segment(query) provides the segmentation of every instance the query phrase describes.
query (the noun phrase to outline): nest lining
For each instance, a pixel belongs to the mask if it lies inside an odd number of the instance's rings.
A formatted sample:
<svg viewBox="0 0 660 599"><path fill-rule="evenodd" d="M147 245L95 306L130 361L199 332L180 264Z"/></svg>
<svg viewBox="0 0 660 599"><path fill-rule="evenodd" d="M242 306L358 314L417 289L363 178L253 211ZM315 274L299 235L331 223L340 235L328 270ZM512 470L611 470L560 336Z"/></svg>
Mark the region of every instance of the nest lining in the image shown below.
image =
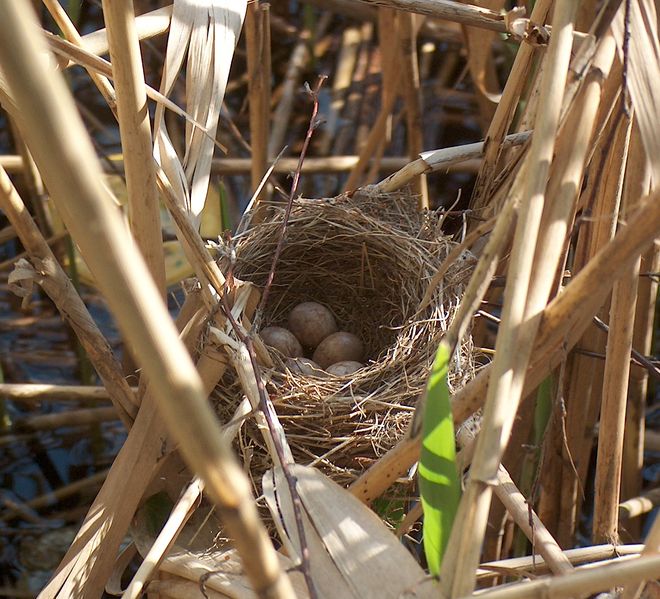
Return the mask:
<svg viewBox="0 0 660 599"><path fill-rule="evenodd" d="M429 282L454 244L440 232L438 215L417 213L414 198L393 194L375 197L364 195L323 200L297 200L292 208L284 248L277 266L263 325L285 325L290 310L301 301L316 301L331 309L340 328L360 336L368 353L365 367L350 375L321 377L298 374L286 368L281 356L275 355L276 368L269 373L267 388L297 462L316 465L341 484L348 483L399 440L408 426L416 399L422 394L439 339L450 321L471 271L473 260L467 255L450 267L430 306L418 315L418 307ZM254 227L237 239L235 275L262 288L267 278L285 210L278 204L267 222ZM270 463L257 428L249 425L243 428L239 444L257 483ZM228 420L243 395L235 373L228 370L215 392L216 408L222 420ZM475 374L470 339L465 341L450 371L449 382L452 391L461 386Z"/></svg>

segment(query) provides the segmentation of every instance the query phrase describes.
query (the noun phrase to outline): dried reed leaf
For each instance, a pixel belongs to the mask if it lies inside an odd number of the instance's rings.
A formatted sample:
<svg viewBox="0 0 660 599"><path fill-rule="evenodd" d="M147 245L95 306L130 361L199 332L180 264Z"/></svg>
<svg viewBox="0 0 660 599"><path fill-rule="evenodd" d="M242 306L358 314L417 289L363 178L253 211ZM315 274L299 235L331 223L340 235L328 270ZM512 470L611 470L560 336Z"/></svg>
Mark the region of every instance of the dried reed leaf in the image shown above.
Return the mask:
<svg viewBox="0 0 660 599"><path fill-rule="evenodd" d="M166 57L160 91L166 96L170 94L186 59L186 108L196 121L203 123L207 134L186 125L184 158L179 157L172 142L163 118L163 111L159 106L155 116L155 155L171 183L180 202L185 208L195 225L199 225L208 189L215 135L234 50L241 30L246 9L247 1L214 0L204 3L192 3L181 0L174 1Z"/></svg>
<svg viewBox="0 0 660 599"><path fill-rule="evenodd" d="M628 51L628 71L626 75L628 89L638 122L647 157L651 164L654 185L660 184L660 137L657 132L660 119L660 50L656 4L653 0L639 0L630 2L629 46ZM619 48L619 55L623 58L625 1L623 2L617 15L613 21L612 26Z"/></svg>
<svg viewBox="0 0 660 599"><path fill-rule="evenodd" d="M409 553L376 515L353 496L314 468L297 465L292 468L305 515L305 531L309 546L312 575L322 597L396 598L414 588L416 597L438 596L437 584L425 585L423 593L416 586L425 580L424 572ZM262 482L274 519L282 519L284 528L289 531L295 531L293 511L286 481L280 469L266 473ZM298 540L291 535L290 542L300 548ZM323 586L327 584L340 584L340 586Z"/></svg>

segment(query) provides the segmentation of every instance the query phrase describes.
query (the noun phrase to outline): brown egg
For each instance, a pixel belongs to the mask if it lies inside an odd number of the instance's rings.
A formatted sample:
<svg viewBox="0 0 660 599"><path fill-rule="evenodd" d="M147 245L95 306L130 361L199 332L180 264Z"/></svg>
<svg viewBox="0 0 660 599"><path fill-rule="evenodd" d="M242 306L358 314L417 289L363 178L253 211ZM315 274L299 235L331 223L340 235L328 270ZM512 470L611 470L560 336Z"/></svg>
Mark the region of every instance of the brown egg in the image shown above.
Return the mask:
<svg viewBox="0 0 660 599"><path fill-rule="evenodd" d="M276 349L285 356L295 358L303 355L303 350L298 340L288 329L282 327L273 326L266 327L260 331L260 336L265 344Z"/></svg>
<svg viewBox="0 0 660 599"><path fill-rule="evenodd" d="M331 365L326 369L327 373L337 376L342 376L346 375L351 374L364 367L364 364L356 361L342 361Z"/></svg>
<svg viewBox="0 0 660 599"><path fill-rule="evenodd" d="M319 303L313 302L303 302L294 307L289 316L288 323L290 331L294 334L303 346L311 349L315 349L323 339L330 335L338 330L337 324L333 315L329 309Z"/></svg>
<svg viewBox="0 0 660 599"><path fill-rule="evenodd" d="M313 360L323 368L327 367L338 362L349 361L354 361L359 362L363 357L364 348L360 339L356 336L347 332L342 331L332 334L325 338L319 345L314 353Z"/></svg>
<svg viewBox="0 0 660 599"><path fill-rule="evenodd" d="M327 374L320 367L320 366L310 359L297 357L298 358L289 358L286 362L287 367L293 374L300 374L308 376L314 376L321 377Z"/></svg>

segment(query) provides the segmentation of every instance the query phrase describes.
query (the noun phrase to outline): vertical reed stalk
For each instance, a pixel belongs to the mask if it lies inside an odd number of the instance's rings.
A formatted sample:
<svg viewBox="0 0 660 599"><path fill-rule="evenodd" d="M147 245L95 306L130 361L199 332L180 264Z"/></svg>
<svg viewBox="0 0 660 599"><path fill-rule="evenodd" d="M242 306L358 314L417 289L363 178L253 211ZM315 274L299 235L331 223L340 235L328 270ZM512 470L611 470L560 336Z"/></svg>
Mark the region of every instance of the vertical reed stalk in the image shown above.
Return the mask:
<svg viewBox="0 0 660 599"><path fill-rule="evenodd" d="M104 0L102 4L107 29L109 46L117 98L117 108L128 196L128 213L131 230L161 296L165 298L165 271L155 166L153 160L151 130L142 62L135 24L133 0Z"/></svg>
<svg viewBox="0 0 660 599"><path fill-rule="evenodd" d="M539 322L537 308L531 314L525 310L539 227L544 205L547 176L553 156L554 145L572 46L572 21L576 5L570 0L560 0L556 3L553 19L553 32L546 60L541 87L541 97L530 151L528 176L525 182L520 216L517 224L505 294L502 322L497 340L496 351L481 430L478 440L467 489L460 504L465 504L463 518L457 516L455 527L458 531L456 570L450 573L443 568L443 585L451 589L451 597L459 597L472 591L490 505L492 490L490 484L495 479L521 397L526 370Z"/></svg>
<svg viewBox="0 0 660 599"><path fill-rule="evenodd" d="M268 154L268 140L270 113L270 86L271 72L270 57L269 12L268 5L262 6L257 2L247 4L245 23L245 29L247 48L248 85L251 159L251 189L256 190L267 170ZM261 222L266 214L258 206L253 217L253 224ZM259 196L254 201L259 203Z"/></svg>
<svg viewBox="0 0 660 599"><path fill-rule="evenodd" d="M224 442L214 413L206 401L201 381L169 315L144 261L132 242L102 180L102 174L91 143L62 79L45 65L46 50L31 8L25 3L1 3L0 8L0 62L13 99L30 118L20 122L22 132L68 227L105 295L122 331L134 349L136 357L152 386L159 410L186 460L205 482L211 497L218 505L243 561L244 566L257 594L284 597L292 597L290 582L281 569L267 534L258 516L247 478L236 461L228 444Z"/></svg>

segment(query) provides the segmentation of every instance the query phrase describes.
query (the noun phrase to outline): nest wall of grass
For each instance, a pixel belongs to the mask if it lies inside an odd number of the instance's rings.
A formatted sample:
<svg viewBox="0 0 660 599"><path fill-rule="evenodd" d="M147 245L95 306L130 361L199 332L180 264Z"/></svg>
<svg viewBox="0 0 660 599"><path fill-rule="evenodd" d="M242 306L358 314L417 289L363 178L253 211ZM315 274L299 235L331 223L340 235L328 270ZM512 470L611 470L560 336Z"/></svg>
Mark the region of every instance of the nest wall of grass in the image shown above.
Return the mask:
<svg viewBox="0 0 660 599"><path fill-rule="evenodd" d="M315 300L331 309L340 328L360 336L366 348L366 366L351 375L318 377L292 372L274 349L275 368L266 374L269 378L267 388L297 462L316 465L340 484L349 484L379 456L393 446L406 430L416 401L423 391L438 342L449 324L471 272L473 260L468 253L451 266L428 308L418 314L418 307L431 279L454 244L441 232L439 215L418 213L415 198L401 193L371 197L363 192L352 197L344 196L327 200L295 200L281 257L278 263L262 326L286 326L288 314L297 303ZM251 282L263 289L281 230L284 206L275 205L267 221L252 228L237 239L235 275ZM257 427L249 424L242 429L239 444L257 486L270 461ZM228 421L243 395L236 375L229 369L214 394L220 418ZM450 387L456 390L474 375L474 361L469 337L458 352L449 376Z"/></svg>

